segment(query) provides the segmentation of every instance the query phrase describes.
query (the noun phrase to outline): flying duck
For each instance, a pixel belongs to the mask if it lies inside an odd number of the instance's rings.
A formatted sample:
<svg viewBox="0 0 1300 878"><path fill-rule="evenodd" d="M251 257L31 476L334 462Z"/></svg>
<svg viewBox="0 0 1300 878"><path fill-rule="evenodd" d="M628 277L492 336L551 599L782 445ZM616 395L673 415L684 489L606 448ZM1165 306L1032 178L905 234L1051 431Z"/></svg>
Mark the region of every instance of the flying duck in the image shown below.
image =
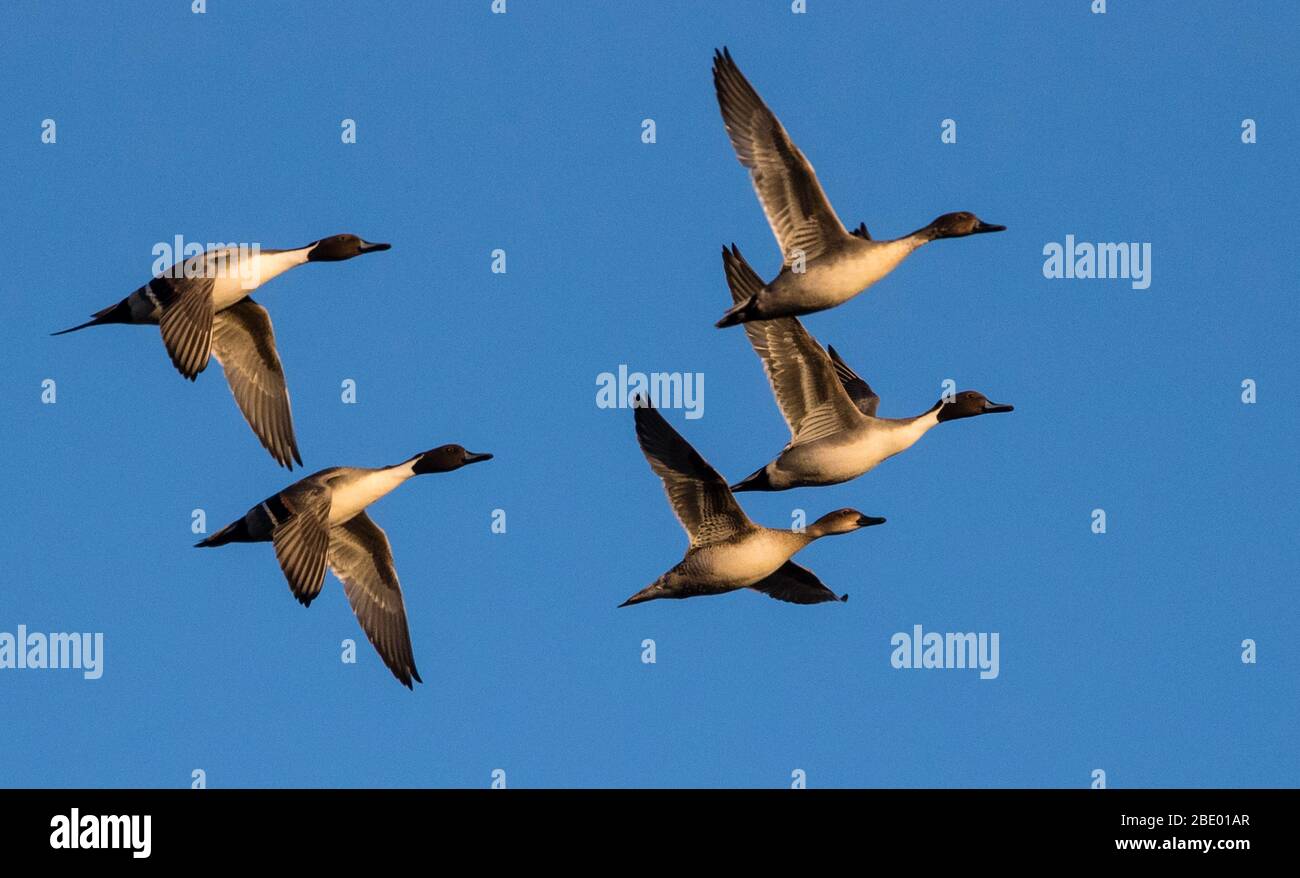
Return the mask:
<svg viewBox="0 0 1300 878"><path fill-rule="evenodd" d="M321 591L327 564L344 586L346 596L364 632L388 668L403 685L413 689L412 681L422 682L414 662L403 599L389 543L384 531L368 517L365 509L413 476L455 470L469 464L492 459L492 454L467 452L462 446L451 444L427 451L398 464L379 468L332 467L307 476L249 510L244 516L194 545L212 548L234 542L272 542L278 562L296 599L307 607Z"/></svg>
<svg viewBox="0 0 1300 878"><path fill-rule="evenodd" d="M291 470L295 461L302 464L293 429L289 396L268 312L248 294L271 279L303 263L343 261L365 253L388 250L389 244L368 242L354 235L343 234L325 238L297 249L251 251L247 248L225 247L211 249L170 267L118 303L95 313L90 321L52 334L60 335L103 324L159 324L163 342L176 369L192 382L207 366L212 355L222 366L234 398L251 428L277 462Z"/></svg>
<svg viewBox="0 0 1300 878"><path fill-rule="evenodd" d="M833 347L825 351L794 317L744 323L745 331L764 368L779 407L791 431L791 439L776 459L730 488L734 491L777 491L796 487L835 484L863 475L884 460L911 447L935 424L979 415L1014 411L1011 405L993 403L977 391L961 391L949 400L942 399L923 414L908 419L877 418L878 394L842 360ZM762 287L762 281L734 246L723 249L723 262L733 301L740 303L753 297Z"/></svg>
<svg viewBox="0 0 1300 878"><path fill-rule="evenodd" d="M725 50L714 52L713 78L724 124L740 162L749 170L755 191L783 254L781 273L752 297L732 306L716 324L720 328L750 321L808 314L844 303L888 274L916 249L932 240L1005 230L1004 226L985 223L970 212L947 213L915 232L893 240L872 240L864 222L850 234L836 215L818 181L813 168Z"/></svg>
<svg viewBox="0 0 1300 878"><path fill-rule="evenodd" d="M848 599L829 590L813 573L789 559L813 541L827 535L847 533L886 521L846 508L826 514L802 531L766 528L753 523L736 502L725 480L687 443L642 395L634 403L636 434L642 450L653 471L663 480L669 502L691 541L683 560L652 583L626 600L620 607L662 598L680 599L700 595L720 594L748 587L783 601L806 604Z"/></svg>

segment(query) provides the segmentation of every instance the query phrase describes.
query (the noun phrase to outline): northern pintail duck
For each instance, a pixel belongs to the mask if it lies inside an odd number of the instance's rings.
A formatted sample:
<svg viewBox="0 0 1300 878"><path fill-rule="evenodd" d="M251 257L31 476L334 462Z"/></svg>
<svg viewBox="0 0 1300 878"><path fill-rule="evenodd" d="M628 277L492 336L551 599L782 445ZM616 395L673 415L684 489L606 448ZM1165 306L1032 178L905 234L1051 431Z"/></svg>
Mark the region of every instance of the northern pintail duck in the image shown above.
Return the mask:
<svg viewBox="0 0 1300 878"><path fill-rule="evenodd" d="M332 467L307 476L253 507L241 518L196 544L200 547L215 547L234 542L273 542L276 557L293 594L306 607L321 591L327 564L343 584L345 594L365 634L395 678L411 689L413 681L422 682L415 666L402 594L386 533L366 515L366 508L415 475L453 471L471 463L492 459L492 454L468 452L460 445L447 445L421 453L397 465L377 468Z"/></svg>
<svg viewBox="0 0 1300 878"><path fill-rule="evenodd" d="M766 528L753 523L741 509L724 480L642 396L634 402L637 439L653 471L662 479L670 504L691 542L682 561L619 606L626 606L662 598L678 599L702 595L720 594L748 587L783 601L806 604L848 599L829 590L813 573L789 559L814 540L829 535L847 533L886 521L848 508L828 513L802 531Z"/></svg>
<svg viewBox="0 0 1300 878"><path fill-rule="evenodd" d="M813 313L844 303L887 275L917 248L933 240L999 231L1006 227L985 223L969 211L945 214L915 232L893 240L872 240L864 223L850 234L836 215L820 185L811 164L791 140L783 126L739 70L726 48L714 55L713 78L724 123L740 162L749 170L755 191L783 254L781 272L752 297L731 307L716 325L721 328L744 322Z"/></svg>
<svg viewBox="0 0 1300 878"><path fill-rule="evenodd" d="M936 424L979 415L1013 411L1012 405L992 403L978 391L963 391L946 400L942 398L924 413L912 418L897 419L876 417L879 397L830 347L829 352L816 342L795 317L745 322L745 331L764 368L779 407L791 431L791 439L776 459L732 487L733 491L775 491L804 486L837 484L861 476L888 458L911 447ZM731 249L723 248L723 263L734 302L746 301L762 288L762 281L733 244Z"/></svg>
<svg viewBox="0 0 1300 878"><path fill-rule="evenodd" d="M88 322L52 334L60 335L103 324L159 324L164 345L176 369L192 382L207 366L211 355L221 364L235 400L263 447L282 465L290 469L302 462L295 438L288 392L268 312L248 295L267 281L293 268L311 262L335 262L390 248L389 244L367 242L352 234L341 234L319 240L300 248L285 250L253 250L233 247L212 249L169 268L116 304L94 314Z"/></svg>

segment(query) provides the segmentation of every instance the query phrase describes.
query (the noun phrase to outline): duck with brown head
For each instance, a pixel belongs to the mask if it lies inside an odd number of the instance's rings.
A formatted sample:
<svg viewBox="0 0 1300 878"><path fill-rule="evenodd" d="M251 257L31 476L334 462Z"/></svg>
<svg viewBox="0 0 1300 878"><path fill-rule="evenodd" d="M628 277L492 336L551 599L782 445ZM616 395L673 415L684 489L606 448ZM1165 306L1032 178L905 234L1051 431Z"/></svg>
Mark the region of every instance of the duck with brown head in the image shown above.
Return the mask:
<svg viewBox="0 0 1300 878"><path fill-rule="evenodd" d="M453 471L469 464L493 459L493 454L469 452L460 445L450 444L426 451L415 458L412 470L415 475Z"/></svg>
<svg viewBox="0 0 1300 878"><path fill-rule="evenodd" d="M822 516L806 529L811 538L815 539L825 536L850 533L865 527L869 527L886 523L886 518L866 515L853 508L843 508L826 514Z"/></svg>
<svg viewBox="0 0 1300 878"><path fill-rule="evenodd" d="M326 567L331 568L342 583L353 610L366 635L394 676L408 688L420 680L414 661L402 594L386 533L367 516L367 507L416 475L451 472L470 464L493 459L491 454L469 452L457 444L447 444L416 455L396 465L376 468L334 467L309 475L253 507L243 517L197 543L197 547L217 547L238 542L272 542L281 568L294 596L307 607L323 588Z"/></svg>
<svg viewBox="0 0 1300 878"><path fill-rule="evenodd" d="M940 399L931 410L937 410L937 419L939 423L965 418L994 413L1006 413L1014 411L1014 405L995 403L976 390L958 392L951 400Z"/></svg>
<svg viewBox="0 0 1300 878"><path fill-rule="evenodd" d="M812 542L826 536L844 534L885 522L884 518L868 516L854 509L842 509L826 514L802 531L766 528L753 523L741 509L721 476L674 430L657 410L642 404L635 408L636 434L645 458L662 481L672 508L691 541L683 560L619 606L626 606L664 598L673 599L720 594L748 587L783 601L805 604L844 600L820 582L813 573L791 561L792 556Z"/></svg>
<svg viewBox="0 0 1300 878"><path fill-rule="evenodd" d="M222 366L235 401L262 445L287 469L302 463L295 437L286 381L276 347L270 314L249 295L274 277L309 262L339 262L367 253L390 249L388 244L367 242L355 235L341 233L295 249L264 249L257 245L222 245L169 267L119 302L94 314L90 321L53 334L62 335L92 326L111 324L158 325L166 351L179 372L193 382L214 357Z"/></svg>
<svg viewBox="0 0 1300 878"><path fill-rule="evenodd" d="M372 243L352 234L340 234L318 240L307 246L307 262L329 262L344 261L366 253L387 251L392 246L387 243Z"/></svg>
<svg viewBox="0 0 1300 878"><path fill-rule="evenodd" d="M794 317L747 322L744 330L766 373L778 406L790 430L790 441L775 459L731 487L733 491L777 491L797 487L836 484L861 476L886 459L911 447L931 428L942 421L1012 410L1011 406L992 403L980 393L967 390L913 418L878 418L879 396L832 348L824 349ZM735 247L723 251L724 270L735 302L744 301L762 282Z"/></svg>
<svg viewBox="0 0 1300 878"><path fill-rule="evenodd" d="M850 234L832 207L808 159L793 142L783 126L742 73L726 49L715 53L713 68L715 89L725 128L741 164L749 170L752 184L783 255L781 273L727 310L716 325L721 328L749 322L796 316L824 310L846 302L889 274L916 249L941 237L959 237L1004 230L1003 226L986 223L967 212L945 214L913 234L890 240L872 240L864 224Z"/></svg>
<svg viewBox="0 0 1300 878"><path fill-rule="evenodd" d="M987 223L981 220L973 213L962 211L941 215L926 226L913 233L914 236L926 237L930 240L937 240L943 238L955 238L978 234L1005 231L1006 226Z"/></svg>

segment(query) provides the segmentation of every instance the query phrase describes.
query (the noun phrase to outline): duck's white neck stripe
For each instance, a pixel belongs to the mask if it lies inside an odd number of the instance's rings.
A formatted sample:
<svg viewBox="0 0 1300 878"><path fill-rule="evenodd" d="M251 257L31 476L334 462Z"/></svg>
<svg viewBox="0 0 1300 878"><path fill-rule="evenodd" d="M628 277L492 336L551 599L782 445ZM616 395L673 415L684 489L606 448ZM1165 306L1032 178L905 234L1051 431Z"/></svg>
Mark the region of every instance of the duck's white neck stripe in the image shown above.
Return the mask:
<svg viewBox="0 0 1300 878"><path fill-rule="evenodd" d="M278 252L259 252L253 259L252 275L258 286L291 269L305 263L314 244L295 250L289 250Z"/></svg>
<svg viewBox="0 0 1300 878"><path fill-rule="evenodd" d="M910 422L904 430L909 440L904 448L908 448L917 441L927 432L939 423L938 416L940 406L917 417Z"/></svg>
<svg viewBox="0 0 1300 878"><path fill-rule="evenodd" d="M394 466L366 471L355 477L344 482L333 489L329 523L337 524L351 517L394 490L414 475L414 459Z"/></svg>
<svg viewBox="0 0 1300 878"><path fill-rule="evenodd" d="M939 423L939 413L943 406L939 405L915 419L919 422L924 422L924 430L928 430Z"/></svg>

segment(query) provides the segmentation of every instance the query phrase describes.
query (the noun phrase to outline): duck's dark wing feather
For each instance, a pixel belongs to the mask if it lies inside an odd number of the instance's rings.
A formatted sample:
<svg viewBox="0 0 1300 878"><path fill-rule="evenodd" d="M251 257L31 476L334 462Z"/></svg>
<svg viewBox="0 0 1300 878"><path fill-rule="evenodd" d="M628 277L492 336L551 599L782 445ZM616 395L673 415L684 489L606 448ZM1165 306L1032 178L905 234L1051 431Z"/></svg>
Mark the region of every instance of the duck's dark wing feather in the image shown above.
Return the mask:
<svg viewBox="0 0 1300 878"><path fill-rule="evenodd" d="M281 465L292 470L294 462L302 463L294 433L288 389L276 348L271 320L265 309L249 297L216 314L213 323L212 354L221 364L233 395L246 420L262 444Z"/></svg>
<svg viewBox="0 0 1300 878"><path fill-rule="evenodd" d="M805 443L856 427L859 417L853 402L837 377L831 359L795 317L745 322L743 326L748 338L764 369L781 412L791 432L791 443ZM745 301L762 288L762 281L733 244L731 250L723 249L724 268L734 302Z"/></svg>
<svg viewBox="0 0 1300 878"><path fill-rule="evenodd" d="M766 216L781 248L787 266L800 251L808 260L816 258L848 235L821 188L812 166L791 140L779 121L739 70L728 51L715 52L713 71L715 89L725 126L740 162L749 169L754 187Z"/></svg>
<svg viewBox="0 0 1300 878"><path fill-rule="evenodd" d="M663 417L658 411L647 405L634 409L637 437L643 452L652 469L661 479L673 510L690 539L693 548L721 541L754 527L734 498L727 483Z"/></svg>
<svg viewBox="0 0 1300 878"><path fill-rule="evenodd" d="M161 311L159 323L163 341L169 356L177 370L186 378L193 380L206 368L210 357L213 331L213 294L214 278L158 278L150 281L149 288L157 298Z"/></svg>
<svg viewBox="0 0 1300 878"><path fill-rule="evenodd" d="M831 601L845 601L849 595L838 596L828 588L809 570L791 561L787 562L770 576L749 587L778 600L799 604L812 604Z"/></svg>
<svg viewBox="0 0 1300 878"><path fill-rule="evenodd" d="M403 597L393 561L390 544L384 532L363 511L345 523L330 530L329 565L341 581L354 612L367 637L393 675L408 688L413 688L412 681L422 682L415 665Z"/></svg>
<svg viewBox="0 0 1300 878"><path fill-rule="evenodd" d="M833 347L829 346L828 351L838 379L849 397L861 413L869 417L875 417L879 402L879 398L866 381L859 376L840 356Z"/></svg>
<svg viewBox="0 0 1300 878"><path fill-rule="evenodd" d="M330 539L328 520L331 501L331 490L312 476L287 488L278 495L279 504L290 513L287 519L276 521L272 530L272 539L277 559L294 595L306 607L320 592L323 582Z"/></svg>
<svg viewBox="0 0 1300 878"><path fill-rule="evenodd" d="M237 268L231 261L230 248L219 248L193 256L152 279L146 288L161 311L159 323L164 344L173 363L185 378L192 380L208 365L212 345L214 310L213 294L216 278Z"/></svg>

